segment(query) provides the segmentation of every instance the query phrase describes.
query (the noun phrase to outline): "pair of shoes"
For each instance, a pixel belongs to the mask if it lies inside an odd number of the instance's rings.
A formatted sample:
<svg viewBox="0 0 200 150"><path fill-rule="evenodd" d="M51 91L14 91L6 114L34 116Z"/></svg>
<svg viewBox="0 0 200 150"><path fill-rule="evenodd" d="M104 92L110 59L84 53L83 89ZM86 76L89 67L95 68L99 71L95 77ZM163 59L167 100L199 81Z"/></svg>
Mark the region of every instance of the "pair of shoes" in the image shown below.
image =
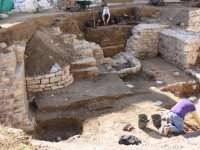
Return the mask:
<svg viewBox="0 0 200 150"><path fill-rule="evenodd" d="M169 126L165 126L164 129L164 135L168 136L170 131L171 131L171 127Z"/></svg>

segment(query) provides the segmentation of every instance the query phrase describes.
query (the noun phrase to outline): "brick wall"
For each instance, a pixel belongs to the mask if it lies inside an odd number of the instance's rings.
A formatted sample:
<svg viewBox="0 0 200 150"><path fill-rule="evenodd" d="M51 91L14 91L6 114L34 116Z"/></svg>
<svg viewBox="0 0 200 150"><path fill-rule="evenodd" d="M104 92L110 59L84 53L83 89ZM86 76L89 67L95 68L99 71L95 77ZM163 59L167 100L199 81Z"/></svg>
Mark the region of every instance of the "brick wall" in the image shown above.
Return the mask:
<svg viewBox="0 0 200 150"><path fill-rule="evenodd" d="M74 79L73 75L71 74L70 76L70 70L69 72L70 67L68 66L55 73L47 74L42 76L30 77L26 77L26 81L27 87L28 92L40 92L50 90L54 90L59 89L65 87L66 87L72 83L73 83Z"/></svg>

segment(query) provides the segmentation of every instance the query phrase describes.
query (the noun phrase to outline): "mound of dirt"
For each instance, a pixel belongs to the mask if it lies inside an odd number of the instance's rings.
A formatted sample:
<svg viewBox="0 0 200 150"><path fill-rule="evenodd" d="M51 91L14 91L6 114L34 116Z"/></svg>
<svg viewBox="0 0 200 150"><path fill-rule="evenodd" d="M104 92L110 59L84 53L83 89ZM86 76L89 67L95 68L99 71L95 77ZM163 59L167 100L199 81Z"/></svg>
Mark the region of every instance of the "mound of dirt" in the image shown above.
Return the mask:
<svg viewBox="0 0 200 150"><path fill-rule="evenodd" d="M10 128L9 127L5 127L1 125L0 126L0 146L1 144L0 149L3 150L17 150L21 149L22 150L22 149L26 150L24 149L31 150L36 150L36 148L30 143L29 139L31 139L31 137L25 134L22 130Z"/></svg>
<svg viewBox="0 0 200 150"><path fill-rule="evenodd" d="M36 31L36 32L32 38L27 42L27 44L25 52L26 57L25 60L25 72L26 76L30 76L43 75L49 73L52 67L55 63L59 64L60 67L63 67L67 65L68 63L67 54L64 50L59 47L58 48L59 43L57 43L54 37L42 31Z"/></svg>

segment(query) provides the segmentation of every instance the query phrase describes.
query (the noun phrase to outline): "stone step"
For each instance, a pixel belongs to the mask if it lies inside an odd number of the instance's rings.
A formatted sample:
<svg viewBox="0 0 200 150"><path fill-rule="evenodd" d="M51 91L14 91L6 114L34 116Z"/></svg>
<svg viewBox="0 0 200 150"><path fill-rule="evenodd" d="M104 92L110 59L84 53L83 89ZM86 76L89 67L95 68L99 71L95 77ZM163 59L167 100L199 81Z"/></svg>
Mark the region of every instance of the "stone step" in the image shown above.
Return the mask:
<svg viewBox="0 0 200 150"><path fill-rule="evenodd" d="M96 66L90 66L92 67L78 68L72 68L70 72L75 78L94 78L98 77L99 70L98 69Z"/></svg>
<svg viewBox="0 0 200 150"><path fill-rule="evenodd" d="M95 66L96 64L96 59L93 57L89 57L81 59L80 59L73 62L71 62L70 67L73 68L79 68L84 67Z"/></svg>
<svg viewBox="0 0 200 150"><path fill-rule="evenodd" d="M79 43L73 44L72 43L72 47L74 50L78 50L90 48L90 46L89 42L85 41L84 42L82 41L77 42Z"/></svg>
<svg viewBox="0 0 200 150"><path fill-rule="evenodd" d="M38 109L37 112L53 112L65 110L65 111L74 109L80 107L84 106L87 104L95 102L102 99L115 99L124 97L132 94L131 90L126 85L119 77L114 74L104 74L95 79L80 79L76 80L69 86L65 88L59 90L44 92L46 93L40 93L40 94L36 96L40 98L36 100L36 105Z"/></svg>
<svg viewBox="0 0 200 150"><path fill-rule="evenodd" d="M75 57L84 57L82 58L87 57L93 57L93 51L90 49L83 49L81 50L77 50L71 51L71 55Z"/></svg>

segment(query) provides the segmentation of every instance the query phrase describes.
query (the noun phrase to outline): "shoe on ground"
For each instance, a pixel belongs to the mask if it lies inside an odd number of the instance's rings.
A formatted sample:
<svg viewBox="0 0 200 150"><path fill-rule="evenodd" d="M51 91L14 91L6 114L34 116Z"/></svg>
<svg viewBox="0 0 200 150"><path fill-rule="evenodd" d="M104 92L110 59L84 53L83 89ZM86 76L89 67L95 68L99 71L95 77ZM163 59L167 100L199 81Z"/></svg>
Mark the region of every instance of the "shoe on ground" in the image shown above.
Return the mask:
<svg viewBox="0 0 200 150"><path fill-rule="evenodd" d="M171 127L167 126L165 127L164 128L164 135L168 136L171 130Z"/></svg>

